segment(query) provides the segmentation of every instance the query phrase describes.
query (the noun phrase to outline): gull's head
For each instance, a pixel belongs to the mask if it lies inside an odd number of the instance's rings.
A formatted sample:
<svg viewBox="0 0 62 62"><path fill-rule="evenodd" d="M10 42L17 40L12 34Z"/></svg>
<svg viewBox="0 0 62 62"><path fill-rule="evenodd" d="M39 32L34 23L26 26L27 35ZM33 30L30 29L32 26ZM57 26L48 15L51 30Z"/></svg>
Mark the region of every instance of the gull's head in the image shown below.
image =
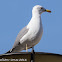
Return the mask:
<svg viewBox="0 0 62 62"><path fill-rule="evenodd" d="M32 12L32 13L36 13L40 14L44 12L48 12L51 13L51 11L46 9L43 7L39 5L37 5L33 7Z"/></svg>

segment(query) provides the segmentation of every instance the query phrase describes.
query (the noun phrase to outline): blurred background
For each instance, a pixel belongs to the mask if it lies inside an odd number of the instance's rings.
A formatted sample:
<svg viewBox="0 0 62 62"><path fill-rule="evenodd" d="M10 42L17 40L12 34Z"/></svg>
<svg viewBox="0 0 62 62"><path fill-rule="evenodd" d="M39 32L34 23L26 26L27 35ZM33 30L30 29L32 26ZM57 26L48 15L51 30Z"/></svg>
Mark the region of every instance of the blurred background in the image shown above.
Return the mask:
<svg viewBox="0 0 62 62"><path fill-rule="evenodd" d="M35 52L46 52L51 53L62 54L62 0L58 1L60 0L35 0L37 1L33 0L0 0L0 54L2 54L6 52L11 49L17 36L17 35L22 28L27 25L30 20L32 16L32 10L33 6L38 5L40 5L47 9L51 10L52 12L50 13L46 13L48 12L43 13L41 16L43 27L43 35L40 42L35 46ZM31 50L32 49L27 50L30 52ZM21 51L24 52L25 52L25 50Z"/></svg>

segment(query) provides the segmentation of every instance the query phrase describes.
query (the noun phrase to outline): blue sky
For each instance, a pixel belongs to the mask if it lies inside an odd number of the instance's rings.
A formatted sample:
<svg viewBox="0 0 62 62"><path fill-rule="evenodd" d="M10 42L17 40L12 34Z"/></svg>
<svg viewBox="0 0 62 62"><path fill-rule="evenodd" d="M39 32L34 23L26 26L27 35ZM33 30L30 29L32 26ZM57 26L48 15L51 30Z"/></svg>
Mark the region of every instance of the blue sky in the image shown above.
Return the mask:
<svg viewBox="0 0 62 62"><path fill-rule="evenodd" d="M46 13L46 12L41 15L43 27L43 32L44 30L43 35L41 40L35 47L35 52L46 52L53 53L62 54L62 1L60 0L61 1L57 0L35 0L37 1L33 0L0 0L0 54L2 54L6 52L10 49L11 49L17 36L17 35L22 28L27 25L30 20L32 16L31 11L32 13L32 7L36 5L40 5L47 9L49 9L53 12L51 13ZM32 49L28 50L28 51L32 51L30 50Z"/></svg>

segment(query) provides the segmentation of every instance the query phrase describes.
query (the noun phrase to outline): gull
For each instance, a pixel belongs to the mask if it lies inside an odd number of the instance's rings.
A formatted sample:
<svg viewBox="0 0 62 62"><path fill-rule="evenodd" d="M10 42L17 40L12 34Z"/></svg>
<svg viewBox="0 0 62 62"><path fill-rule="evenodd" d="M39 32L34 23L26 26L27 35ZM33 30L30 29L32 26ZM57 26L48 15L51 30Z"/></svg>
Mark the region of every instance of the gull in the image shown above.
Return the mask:
<svg viewBox="0 0 62 62"><path fill-rule="evenodd" d="M42 22L41 19L41 14L44 12L49 12L50 14L51 11L46 9L43 7L39 5L37 5L33 7L32 12L32 17L30 21L18 34L15 41L13 46L12 49L11 49L6 53L13 53L23 51L21 50L25 50L28 51L26 50L32 48L33 51L33 47L40 42L43 32Z"/></svg>

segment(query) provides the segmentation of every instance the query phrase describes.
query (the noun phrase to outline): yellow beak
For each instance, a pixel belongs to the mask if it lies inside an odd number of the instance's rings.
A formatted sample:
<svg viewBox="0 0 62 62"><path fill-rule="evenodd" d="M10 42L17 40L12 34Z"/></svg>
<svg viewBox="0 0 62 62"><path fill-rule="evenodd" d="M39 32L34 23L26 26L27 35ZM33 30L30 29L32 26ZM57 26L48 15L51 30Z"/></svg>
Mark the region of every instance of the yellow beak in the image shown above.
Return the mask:
<svg viewBox="0 0 62 62"><path fill-rule="evenodd" d="M51 12L51 11L47 9L46 8L46 12L52 13Z"/></svg>

